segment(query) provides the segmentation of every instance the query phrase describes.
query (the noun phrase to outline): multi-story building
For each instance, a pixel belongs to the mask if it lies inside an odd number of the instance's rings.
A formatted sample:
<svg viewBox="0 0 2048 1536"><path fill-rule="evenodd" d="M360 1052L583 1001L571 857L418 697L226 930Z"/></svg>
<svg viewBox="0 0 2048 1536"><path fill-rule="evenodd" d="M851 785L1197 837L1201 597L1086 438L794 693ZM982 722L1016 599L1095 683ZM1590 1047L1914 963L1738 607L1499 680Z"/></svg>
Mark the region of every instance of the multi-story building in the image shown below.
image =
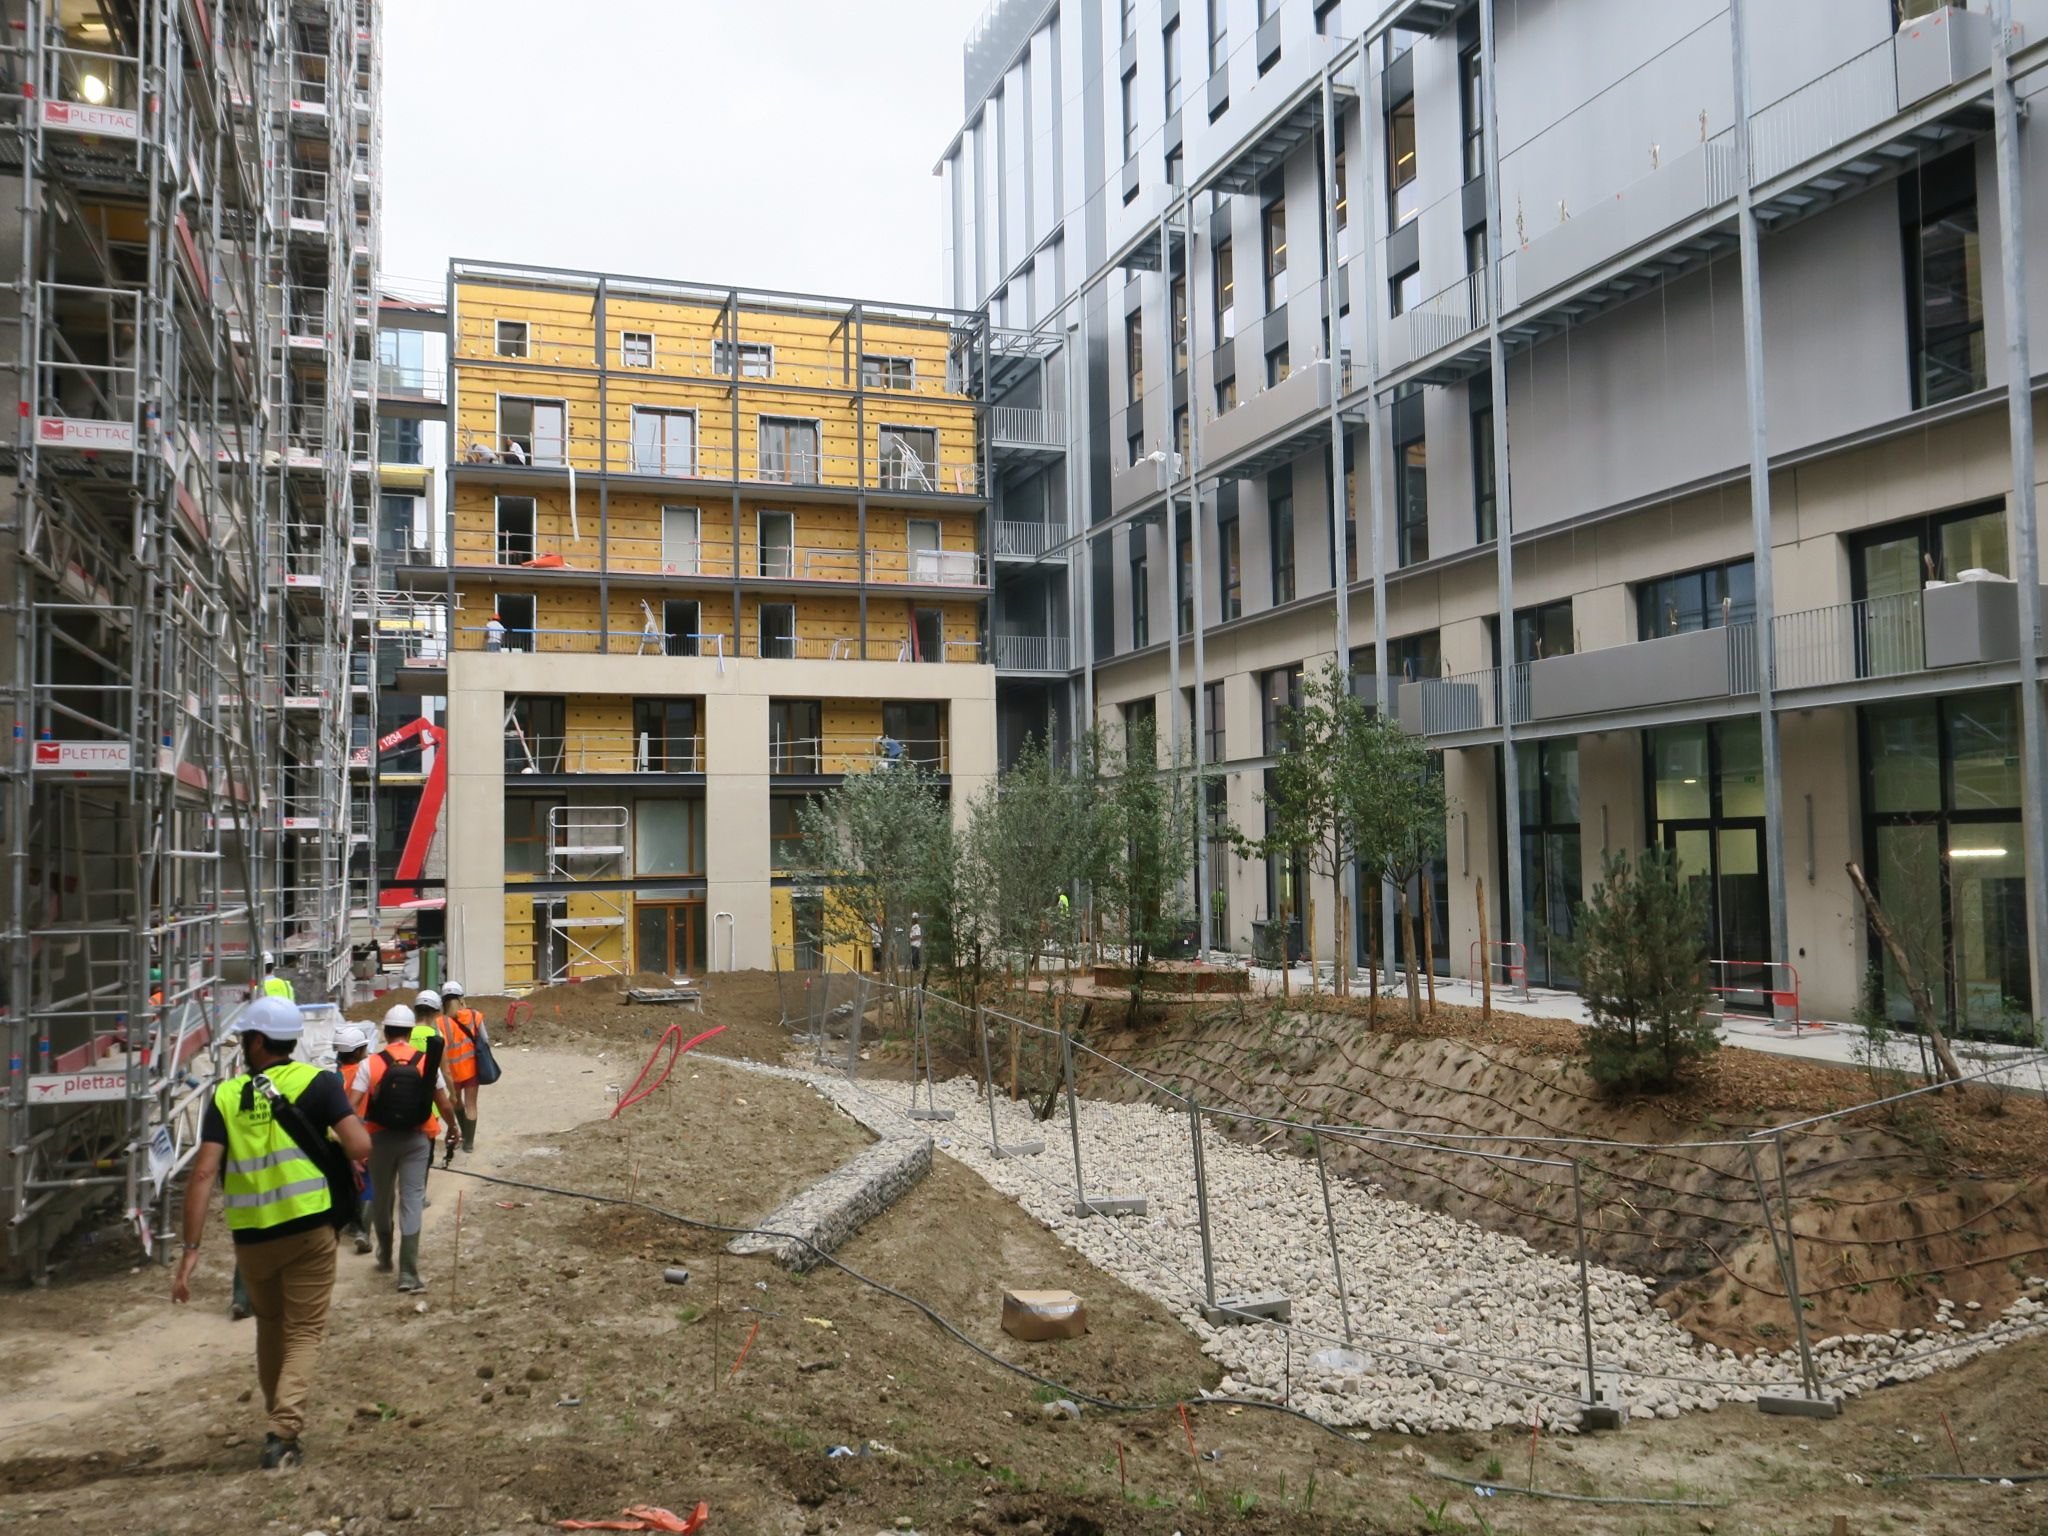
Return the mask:
<svg viewBox="0 0 2048 1536"><path fill-rule="evenodd" d="M1199 762L1215 820L1255 829L1278 717L1307 671L1338 663L1366 697L1441 748L1451 811L1434 887L1437 966L1467 973L1486 925L1534 981L1571 984L1557 944L1608 854L1661 843L1705 890L1715 959L1774 964L1719 973L1788 993L1796 969L1806 1012L1846 1018L1879 956L1844 865L1869 872L1957 1018L1979 1026L2038 997L2043 902L2037 666L2013 638L2034 616L2033 414L2007 390L2048 261L2007 234L2040 225L2045 128L2013 104L2040 89L2048 4L2011 0L2010 50L1984 1L1844 0L1820 8L1709 0L1499 6L1483 0L999 0L966 45L966 124L943 158L948 299L1055 349L1068 441L1032 581L1079 590L1075 708L1103 723L1152 712ZM1305 910L1298 870L1237 862L1221 838L1202 841L1205 939L1240 950L1277 910ZM996 634L1020 626L999 569ZM1359 942L1375 921L1371 890L1358 892ZM1313 903L1325 958L1334 901Z"/></svg>
<svg viewBox="0 0 2048 1536"><path fill-rule="evenodd" d="M372 707L348 593L368 563L376 312L369 285L378 239L379 0L138 0L118 7L73 0L10 0L0 36L0 262L12 297L0 322L0 371L18 427L0 445L13 490L0 511L0 681L14 727L0 810L0 1019L12 1065L0 1102L11 1269L36 1271L81 1212L115 1201L145 1240L163 1231L164 1191L196 1145L198 1109L266 950L305 1002L338 998L346 981L351 914L345 879L352 839L366 831L345 765L352 731Z"/></svg>
<svg viewBox="0 0 2048 1536"><path fill-rule="evenodd" d="M667 974L773 964L772 949L816 937L820 894L803 884L797 807L844 776L912 759L941 775L959 805L994 772L994 673L984 660L988 576L986 382L994 365L987 334L974 315L598 274L458 262L447 280L449 418L444 566L411 566L402 586L439 582L453 643L423 642L398 670L408 690L446 696L445 898L450 956L473 992L634 970Z"/></svg>

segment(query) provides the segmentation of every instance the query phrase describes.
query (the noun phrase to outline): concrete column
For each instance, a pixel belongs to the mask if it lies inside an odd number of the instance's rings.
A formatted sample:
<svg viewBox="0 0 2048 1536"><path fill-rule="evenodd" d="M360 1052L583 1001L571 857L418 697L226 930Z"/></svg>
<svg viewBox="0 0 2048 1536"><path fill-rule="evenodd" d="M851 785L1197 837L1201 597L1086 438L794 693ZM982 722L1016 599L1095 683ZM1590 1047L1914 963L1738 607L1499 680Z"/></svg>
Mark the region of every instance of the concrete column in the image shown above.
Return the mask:
<svg viewBox="0 0 2048 1536"><path fill-rule="evenodd" d="M477 996L502 993L505 981L504 692L487 673L503 664L502 657L460 652L452 656L447 711L448 793L440 842L447 855L446 915L449 932L460 937L464 985Z"/></svg>
<svg viewBox="0 0 2048 1536"><path fill-rule="evenodd" d="M1479 881L1485 880L1490 929L1497 928L1501 902L1497 891L1500 835L1496 810L1496 754L1488 748L1448 750L1443 755L1448 821L1444 860L1449 914L1448 949L1451 975L1470 975L1471 946L1479 938L1477 892ZM1490 931L1496 941L1504 936Z"/></svg>
<svg viewBox="0 0 2048 1536"><path fill-rule="evenodd" d="M764 694L712 693L705 699L707 924L721 911L733 914L737 966L742 969L770 967L772 959L769 824L769 698Z"/></svg>

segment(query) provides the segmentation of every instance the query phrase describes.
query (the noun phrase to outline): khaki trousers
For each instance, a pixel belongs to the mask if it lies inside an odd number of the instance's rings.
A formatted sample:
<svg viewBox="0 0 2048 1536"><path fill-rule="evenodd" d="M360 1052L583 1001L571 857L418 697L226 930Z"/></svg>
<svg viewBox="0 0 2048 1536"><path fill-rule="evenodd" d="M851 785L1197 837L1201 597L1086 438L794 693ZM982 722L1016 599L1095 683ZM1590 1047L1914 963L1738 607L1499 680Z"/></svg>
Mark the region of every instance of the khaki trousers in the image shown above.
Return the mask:
<svg viewBox="0 0 2048 1536"><path fill-rule="evenodd" d="M304 1409L318 1366L336 1274L337 1235L333 1228L324 1227L265 1242L238 1245L236 1255L256 1322L259 1378L268 1417L268 1431L285 1440L297 1440L305 1423Z"/></svg>

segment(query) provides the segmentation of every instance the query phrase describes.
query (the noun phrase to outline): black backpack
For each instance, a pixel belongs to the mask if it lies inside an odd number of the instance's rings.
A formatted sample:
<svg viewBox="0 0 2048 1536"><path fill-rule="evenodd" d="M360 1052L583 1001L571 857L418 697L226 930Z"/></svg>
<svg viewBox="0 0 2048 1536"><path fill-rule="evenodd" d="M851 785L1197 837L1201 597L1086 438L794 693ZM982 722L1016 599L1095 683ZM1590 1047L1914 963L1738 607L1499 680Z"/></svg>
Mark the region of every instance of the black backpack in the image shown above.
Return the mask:
<svg viewBox="0 0 2048 1536"><path fill-rule="evenodd" d="M366 1118L384 1129L417 1130L427 1122L434 1110L434 1097L431 1084L421 1071L423 1057L417 1053L402 1062L387 1049L379 1053L384 1070L369 1100Z"/></svg>

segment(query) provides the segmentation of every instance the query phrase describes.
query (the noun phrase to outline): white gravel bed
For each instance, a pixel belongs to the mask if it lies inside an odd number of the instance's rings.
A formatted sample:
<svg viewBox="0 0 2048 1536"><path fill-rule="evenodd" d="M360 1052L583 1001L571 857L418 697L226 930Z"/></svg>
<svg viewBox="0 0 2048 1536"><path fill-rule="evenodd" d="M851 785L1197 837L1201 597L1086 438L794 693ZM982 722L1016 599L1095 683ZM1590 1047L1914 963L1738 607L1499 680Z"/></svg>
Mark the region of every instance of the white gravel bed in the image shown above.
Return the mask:
<svg viewBox="0 0 2048 1536"><path fill-rule="evenodd" d="M1203 1147L1218 1298L1281 1290L1292 1299L1292 1325L1211 1326L1201 1318L1202 1266L1188 1115L1147 1105L1080 1101L1079 1131L1089 1196L1143 1195L1149 1207L1143 1216L1075 1218L1072 1143L1064 1107L1042 1124L1023 1105L997 1098L999 1137L1006 1144L1044 1140L1042 1156L997 1160L987 1147L988 1111L969 1077L938 1084L935 1101L957 1115L951 1123L923 1123L943 1152L976 1171L1099 1267L1170 1307L1226 1372L1221 1393L1282 1400L1336 1426L1420 1432L1525 1425L1537 1414L1552 1428L1576 1428L1586 1389L1578 1267L1519 1240L1334 1177L1330 1184L1354 1335L1348 1351L1314 1161L1229 1140L1208 1120ZM1589 1270L1594 1362L1602 1394L1636 1414L1663 1417L1771 1394L1800 1395L1797 1349L1743 1357L1697 1342L1654 1305L1648 1280L1594 1264ZM1941 1302L1927 1327L1815 1340L1817 1369L1834 1397L1924 1375L2025 1334L2048 1331L2048 1280L2037 1277L2001 1319ZM908 1088L899 1082L850 1084L829 1075L816 1083L833 1098L855 1093L908 1108Z"/></svg>

